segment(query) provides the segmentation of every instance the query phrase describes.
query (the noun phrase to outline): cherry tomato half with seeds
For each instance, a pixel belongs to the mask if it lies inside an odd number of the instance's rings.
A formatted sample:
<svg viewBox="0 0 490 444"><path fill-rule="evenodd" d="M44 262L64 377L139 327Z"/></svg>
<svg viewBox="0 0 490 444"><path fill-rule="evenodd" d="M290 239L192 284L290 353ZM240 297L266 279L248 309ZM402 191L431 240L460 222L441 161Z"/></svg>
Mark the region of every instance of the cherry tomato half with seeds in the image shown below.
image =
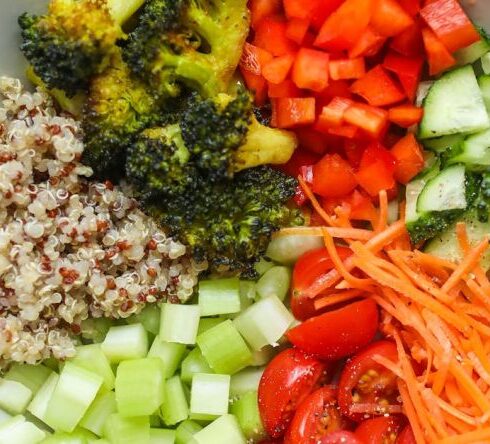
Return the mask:
<svg viewBox="0 0 490 444"><path fill-rule="evenodd" d="M394 362L399 361L396 346L393 342L383 340L371 344L358 353L346 363L342 371L339 382L338 396L339 406L342 414L356 421L362 421L367 416L386 414L385 405L399 405L397 383L397 376L383 366L374 361L374 356L381 356Z"/></svg>
<svg viewBox="0 0 490 444"><path fill-rule="evenodd" d="M349 431L337 431L324 436L319 442L319 444L365 444L361 441L355 436L355 434Z"/></svg>
<svg viewBox="0 0 490 444"><path fill-rule="evenodd" d="M407 425L401 432L397 438L396 443L397 444L416 444L415 436L414 436L412 428L410 425Z"/></svg>
<svg viewBox="0 0 490 444"><path fill-rule="evenodd" d="M376 418L368 419L360 423L360 424L355 431L355 435L359 440L365 444L394 444L398 442L397 439L402 429L406 422L405 418L401 416L382 416Z"/></svg>
<svg viewBox="0 0 490 444"><path fill-rule="evenodd" d="M258 398L259 410L264 427L269 436L276 439L284 434L292 419L298 405L314 390L319 386L326 376L327 364L316 359L295 348L290 348L278 354L267 366L260 380L258 391Z"/></svg>

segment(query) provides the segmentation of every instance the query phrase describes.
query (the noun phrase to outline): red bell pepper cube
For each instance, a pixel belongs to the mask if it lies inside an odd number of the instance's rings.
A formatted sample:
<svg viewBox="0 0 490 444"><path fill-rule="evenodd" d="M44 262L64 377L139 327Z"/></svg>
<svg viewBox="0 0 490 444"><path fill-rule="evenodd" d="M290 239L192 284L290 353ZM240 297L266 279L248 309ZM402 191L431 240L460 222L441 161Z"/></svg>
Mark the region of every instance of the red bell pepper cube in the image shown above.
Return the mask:
<svg viewBox="0 0 490 444"><path fill-rule="evenodd" d="M420 11L421 7L421 0L398 0L398 2L401 6L409 15L413 17L417 16Z"/></svg>
<svg viewBox="0 0 490 444"><path fill-rule="evenodd" d="M330 80L328 85L326 89L319 93L315 95L317 99L317 104L320 109L329 104L335 97L351 98L354 96L350 90L350 83L346 80Z"/></svg>
<svg viewBox="0 0 490 444"><path fill-rule="evenodd" d="M359 184L372 196L377 196L381 190L389 190L395 186L394 172L396 167L396 158L386 149L377 143L374 143L367 148L363 155L359 169L356 174L356 178Z"/></svg>
<svg viewBox="0 0 490 444"><path fill-rule="evenodd" d="M330 76L333 80L352 79L357 79L365 75L366 71L364 58L360 57L359 58L345 59L331 60L329 66L329 72Z"/></svg>
<svg viewBox="0 0 490 444"><path fill-rule="evenodd" d="M354 140L350 140L344 139L342 149L349 162L354 168L358 168L360 164L363 154L366 148L369 143L367 140L359 140L361 139Z"/></svg>
<svg viewBox="0 0 490 444"><path fill-rule="evenodd" d="M268 95L270 99L277 98L294 98L303 97L304 95L303 91L297 87L293 81L289 79L287 79L282 82L278 84L268 83Z"/></svg>
<svg viewBox="0 0 490 444"><path fill-rule="evenodd" d="M439 74L455 65L456 61L444 44L438 38L430 28L424 27L422 30L422 34L429 66L429 75L435 75Z"/></svg>
<svg viewBox="0 0 490 444"><path fill-rule="evenodd" d="M329 147L328 139L326 135L319 132L312 128L314 127L303 127L295 129L295 133L298 139L299 146L313 153L323 155Z"/></svg>
<svg viewBox="0 0 490 444"><path fill-rule="evenodd" d="M400 5L396 0L377 0L373 12L370 24L371 27L381 35L387 37L392 37L404 31L413 24L413 19Z"/></svg>
<svg viewBox="0 0 490 444"><path fill-rule="evenodd" d="M294 55L290 54L285 54L285 55L277 57L273 59L266 63L262 69L262 74L265 79L270 83L279 84L283 82L287 77L294 61Z"/></svg>
<svg viewBox="0 0 490 444"><path fill-rule="evenodd" d="M293 18L288 21L287 27L286 34L289 39L300 45L304 42L306 36L311 22L307 19Z"/></svg>
<svg viewBox="0 0 490 444"><path fill-rule="evenodd" d="M264 106L267 100L267 95L268 87L267 82L261 75L257 75L250 72L246 70L241 68L240 71L244 80L245 84L249 90L254 93L254 103L258 106Z"/></svg>
<svg viewBox="0 0 490 444"><path fill-rule="evenodd" d="M420 12L420 14L427 24L446 48L451 52L453 52L469 45L481 39L479 34L461 6L459 0L436 0L424 6Z"/></svg>
<svg viewBox="0 0 490 444"><path fill-rule="evenodd" d="M363 153L362 160L361 158L360 168L367 166L379 160L381 160L385 165L388 171L394 173L396 166L396 159L394 155L379 142L373 142L367 146Z"/></svg>
<svg viewBox="0 0 490 444"><path fill-rule="evenodd" d="M358 137L359 135L359 129L357 126L346 124L345 124L338 127L332 127L327 129L327 133L331 135L349 139L354 139Z"/></svg>
<svg viewBox="0 0 490 444"><path fill-rule="evenodd" d="M353 47L367 27L372 15L374 0L346 0L338 9L329 16L321 28L314 44L321 48L336 52L349 49Z"/></svg>
<svg viewBox="0 0 490 444"><path fill-rule="evenodd" d="M404 31L396 36L392 38L390 45L392 49L401 54L407 56L422 56L424 53L424 45L422 35L422 28L419 21L415 21L413 25L412 25Z"/></svg>
<svg viewBox="0 0 490 444"><path fill-rule="evenodd" d="M412 133L408 133L405 137L395 144L391 150L391 154L396 158L396 165L394 175L397 181L404 184L408 183L412 179L424 168L424 161L423 152L421 147Z"/></svg>
<svg viewBox="0 0 490 444"><path fill-rule="evenodd" d="M240 60L240 68L253 74L258 75L262 75L262 69L269 61L273 59L272 54L265 50L249 43L245 42Z"/></svg>
<svg viewBox="0 0 490 444"><path fill-rule="evenodd" d="M362 56L369 57L374 55L378 53L383 46L387 39L376 32L372 27L368 26L365 31L355 43L349 50L349 58L356 58Z"/></svg>
<svg viewBox="0 0 490 444"><path fill-rule="evenodd" d="M285 164L277 166L280 170L293 177L297 177L300 175L301 167L315 164L321 157L309 151L304 149L301 146L295 150L289 161Z"/></svg>
<svg viewBox="0 0 490 444"><path fill-rule="evenodd" d="M412 101L415 99L417 90L420 82L422 71L424 61L422 57L404 57L392 51L387 53L383 63L384 68L396 74L404 91L408 98Z"/></svg>
<svg viewBox="0 0 490 444"><path fill-rule="evenodd" d="M322 0L318 2L311 16L311 24L313 29L318 32L327 19L345 0Z"/></svg>
<svg viewBox="0 0 490 444"><path fill-rule="evenodd" d="M292 18L307 19L311 18L314 12L318 8L318 4L323 0L283 0L284 9L287 17L290 19Z"/></svg>
<svg viewBox="0 0 490 444"><path fill-rule="evenodd" d="M418 124L422 120L423 114L423 109L410 104L405 105L400 105L389 109L388 114L388 120L393 123L399 126L404 128L408 128L413 125Z"/></svg>
<svg viewBox="0 0 490 444"><path fill-rule="evenodd" d="M349 194L356 188L357 184L353 169L347 161L337 154L326 154L320 161L313 166L313 177L312 190L317 194L323 197L332 198L345 196Z"/></svg>
<svg viewBox="0 0 490 444"><path fill-rule="evenodd" d="M346 98L340 97L335 97L327 106L323 107L321 112L318 117L315 127L322 132L328 132L328 129L334 127L338 127L342 125L344 120L344 114L347 109L353 104L352 100Z"/></svg>
<svg viewBox="0 0 490 444"><path fill-rule="evenodd" d="M288 38L286 34L287 30L287 23L284 21L276 17L266 17L260 21L257 27L253 44L266 50L275 56L279 56L295 52L297 48L295 43Z"/></svg>
<svg viewBox="0 0 490 444"><path fill-rule="evenodd" d="M359 220L372 222L374 223L377 219L377 212L375 208L371 198L362 192L358 190L354 190L353 193L344 201L350 206L350 218L353 220Z"/></svg>
<svg viewBox="0 0 490 444"><path fill-rule="evenodd" d="M383 67L378 65L352 84L351 89L352 92L364 98L371 106L381 106L390 105L402 101L406 96Z"/></svg>
<svg viewBox="0 0 490 444"><path fill-rule="evenodd" d="M290 128L298 126L313 124L315 120L315 98L310 97L308 98L280 98L272 100L272 108L274 125L278 128Z"/></svg>
<svg viewBox="0 0 490 444"><path fill-rule="evenodd" d="M387 126L388 120L387 121L388 112L382 109L361 103L354 103L344 112L344 119L346 123L356 126L375 138L380 137Z"/></svg>
<svg viewBox="0 0 490 444"><path fill-rule="evenodd" d="M251 14L251 25L254 30L261 20L269 16L280 14L282 5L281 4L281 0L249 0L249 7Z"/></svg>
<svg viewBox="0 0 490 444"><path fill-rule="evenodd" d="M329 54L321 51L305 48L301 48L297 53L292 72L292 79L299 88L309 89L318 92L323 90L327 87L329 78Z"/></svg>

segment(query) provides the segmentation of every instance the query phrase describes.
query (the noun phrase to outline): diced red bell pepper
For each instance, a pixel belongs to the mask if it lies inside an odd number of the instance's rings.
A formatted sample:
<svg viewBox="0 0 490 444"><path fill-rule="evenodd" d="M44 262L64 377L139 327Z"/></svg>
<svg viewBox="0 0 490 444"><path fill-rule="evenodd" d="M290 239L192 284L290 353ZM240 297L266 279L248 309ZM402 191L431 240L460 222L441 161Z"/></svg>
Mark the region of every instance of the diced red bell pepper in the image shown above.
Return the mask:
<svg viewBox="0 0 490 444"><path fill-rule="evenodd" d="M321 92L316 94L317 104L320 110L325 106L329 104L333 98L338 97L351 98L354 96L350 90L350 85L348 81L344 80L330 80L329 84L325 90Z"/></svg>
<svg viewBox="0 0 490 444"><path fill-rule="evenodd" d="M375 31L371 26L368 26L357 41L355 43L349 50L349 58L356 58L362 56L369 57L377 54L384 44L388 38L382 36Z"/></svg>
<svg viewBox="0 0 490 444"><path fill-rule="evenodd" d="M343 147L343 151L350 164L355 168L359 167L363 154L369 142L365 140L357 139L359 140L354 140L344 139Z"/></svg>
<svg viewBox="0 0 490 444"><path fill-rule="evenodd" d="M294 18L307 19L311 18L314 12L318 7L318 3L322 0L283 0L284 8L286 15L289 19Z"/></svg>
<svg viewBox="0 0 490 444"><path fill-rule="evenodd" d="M349 163L337 154L326 154L320 161L313 166L313 181L312 188L315 193L325 197L339 197L346 196L354 190L357 184L353 170Z"/></svg>
<svg viewBox="0 0 490 444"><path fill-rule="evenodd" d="M262 74L265 79L270 83L279 84L283 82L287 77L294 61L294 54L285 54L285 55L277 57L273 59L266 63L262 69Z"/></svg>
<svg viewBox="0 0 490 444"><path fill-rule="evenodd" d="M415 21L413 25L412 25L404 31L396 36L392 38L390 45L392 49L401 54L407 56L422 56L424 53L424 45L422 35L421 26L419 21Z"/></svg>
<svg viewBox="0 0 490 444"><path fill-rule="evenodd" d="M422 34L427 57L429 66L429 75L435 75L439 74L455 65L456 61L444 44L438 38L430 28L424 27L422 30Z"/></svg>
<svg viewBox="0 0 490 444"><path fill-rule="evenodd" d="M344 114L347 109L353 104L352 100L345 98L339 97L335 97L328 105L323 108L317 119L315 127L319 131L328 133L328 129L333 127L337 127L341 126L344 120Z"/></svg>
<svg viewBox="0 0 490 444"><path fill-rule="evenodd" d="M436 0L424 6L420 12L420 14L425 21L445 47L451 52L453 52L469 45L481 39L479 34L461 6L459 0Z"/></svg>
<svg viewBox="0 0 490 444"><path fill-rule="evenodd" d="M304 96L303 91L297 87L293 81L289 79L287 79L282 82L278 84L268 83L268 94L271 99L276 98L296 98Z"/></svg>
<svg viewBox="0 0 490 444"><path fill-rule="evenodd" d="M295 134L297 135L299 146L303 148L316 154L323 155L328 148L328 144L327 137L323 134L317 131L311 127L303 127L295 129Z"/></svg>
<svg viewBox="0 0 490 444"><path fill-rule="evenodd" d="M353 139L358 137L359 135L359 129L357 126L346 124L345 124L338 127L332 127L327 129L327 133L334 136L337 136L349 139Z"/></svg>
<svg viewBox="0 0 490 444"><path fill-rule="evenodd" d="M311 22L307 19L293 18L288 21L287 27L286 34L289 39L293 41L299 45L301 45L305 39Z"/></svg>
<svg viewBox="0 0 490 444"><path fill-rule="evenodd" d="M391 150L391 154L396 158L396 165L394 175L397 181L404 184L408 183L412 179L424 168L424 159L421 147L412 133L408 133L405 137L400 140L397 144L395 144Z"/></svg>
<svg viewBox="0 0 490 444"><path fill-rule="evenodd" d="M305 48L301 48L297 53L292 72L292 79L299 88L309 89L318 92L323 90L327 87L329 78L329 54L321 51Z"/></svg>
<svg viewBox="0 0 490 444"><path fill-rule="evenodd" d="M394 81L382 66L378 65L365 74L364 76L354 82L351 86L351 91L356 94L362 97L372 106L381 106L390 105L399 102L405 98L405 95Z"/></svg>
<svg viewBox="0 0 490 444"><path fill-rule="evenodd" d="M354 220L359 220L373 222L377 219L377 213L371 198L358 190L354 190L352 194L345 200L350 208L350 218Z"/></svg>
<svg viewBox="0 0 490 444"><path fill-rule="evenodd" d="M396 74L404 91L408 98L412 101L415 99L417 90L421 79L422 69L424 61L422 57L404 57L392 51L390 51L386 56L383 63L384 68Z"/></svg>
<svg viewBox="0 0 490 444"><path fill-rule="evenodd" d="M313 28L318 32L327 19L345 0L322 0L318 2L311 16L311 23Z"/></svg>
<svg viewBox="0 0 490 444"><path fill-rule="evenodd" d="M306 98L280 98L272 100L272 120L277 128L290 128L298 126L313 124L315 120L315 98L311 97Z"/></svg>
<svg viewBox="0 0 490 444"><path fill-rule="evenodd" d="M381 160L385 165L387 169L390 173L394 173L396 166L396 159L394 155L379 142L373 142L367 146L363 153L361 161L360 168L362 168L376 162L376 161Z"/></svg>
<svg viewBox="0 0 490 444"><path fill-rule="evenodd" d="M371 27L381 35L387 37L394 36L402 32L413 24L413 19L400 5L396 0L376 0L370 24Z"/></svg>
<svg viewBox="0 0 490 444"><path fill-rule="evenodd" d="M255 30L260 21L266 17L271 16L278 15L281 11L281 0L249 0L249 7L251 14L251 26Z"/></svg>
<svg viewBox="0 0 490 444"><path fill-rule="evenodd" d="M404 128L408 128L413 125L418 124L422 120L423 114L423 109L410 104L400 105L389 109L388 114L388 120L393 123L399 126Z"/></svg>
<svg viewBox="0 0 490 444"><path fill-rule="evenodd" d="M380 137L383 132L386 128L388 122L387 117L388 113L383 109L360 103L354 103L344 112L344 119L346 123L356 126L366 132L373 137L376 138Z"/></svg>
<svg viewBox="0 0 490 444"><path fill-rule="evenodd" d="M396 159L392 156L390 152L385 149L378 144L372 144L365 150L359 170L356 174L356 178L359 184L372 196L377 196L381 190L387 190L395 187L394 171L396 167Z"/></svg>
<svg viewBox="0 0 490 444"><path fill-rule="evenodd" d="M371 18L374 0L346 0L338 9L329 16L321 28L314 44L319 47L335 52L349 49L353 47L367 27Z"/></svg>
<svg viewBox="0 0 490 444"><path fill-rule="evenodd" d="M257 75L243 69L240 69L241 74L248 89L254 93L254 103L259 106L263 106L266 102L268 93L268 87L267 82L261 75Z"/></svg>
<svg viewBox="0 0 490 444"><path fill-rule="evenodd" d="M414 17L420 12L421 6L421 0L398 0L398 2L401 6L410 16Z"/></svg>
<svg viewBox="0 0 490 444"><path fill-rule="evenodd" d="M245 42L240 60L240 68L253 74L258 75L262 75L262 70L265 65L266 64L273 59L272 54L265 50L249 43Z"/></svg>
<svg viewBox="0 0 490 444"><path fill-rule="evenodd" d="M293 177L298 177L300 174L301 167L314 164L319 161L321 157L309 151L300 147L295 150L289 161L285 164L277 166L280 170Z"/></svg>
<svg viewBox="0 0 490 444"><path fill-rule="evenodd" d="M360 57L359 58L345 59L331 60L329 66L329 70L330 76L333 80L352 79L357 79L365 75L365 63L364 58Z"/></svg>
<svg viewBox="0 0 490 444"><path fill-rule="evenodd" d="M262 48L269 52L275 56L279 56L295 52L297 48L295 43L288 38L286 34L287 30L287 23L279 18L273 17L266 17L260 21L257 27L253 44Z"/></svg>

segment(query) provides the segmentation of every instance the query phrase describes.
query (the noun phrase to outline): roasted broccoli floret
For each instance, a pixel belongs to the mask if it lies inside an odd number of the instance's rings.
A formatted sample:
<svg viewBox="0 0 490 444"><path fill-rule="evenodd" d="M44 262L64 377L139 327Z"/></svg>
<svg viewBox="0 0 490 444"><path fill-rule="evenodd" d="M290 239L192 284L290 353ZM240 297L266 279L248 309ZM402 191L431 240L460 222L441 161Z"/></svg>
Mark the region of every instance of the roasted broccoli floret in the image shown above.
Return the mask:
<svg viewBox="0 0 490 444"><path fill-rule="evenodd" d="M226 92L230 81L239 61L242 47L249 30L249 17L246 0L147 0L136 27L130 34L124 46L124 57L135 73L149 82L160 94L174 96L180 94L182 84L198 91L205 97L211 97L220 92Z"/></svg>
<svg viewBox="0 0 490 444"><path fill-rule="evenodd" d="M298 210L285 205L294 195L297 183L295 179L267 166L261 166L238 173L234 179L211 183L204 175L196 175L192 183L187 187L186 192L172 198L147 203L146 210L171 233L189 245L196 259L207 259L212 270L239 270L245 275L252 272L253 264L264 254L272 234L281 227L302 224L302 219Z"/></svg>

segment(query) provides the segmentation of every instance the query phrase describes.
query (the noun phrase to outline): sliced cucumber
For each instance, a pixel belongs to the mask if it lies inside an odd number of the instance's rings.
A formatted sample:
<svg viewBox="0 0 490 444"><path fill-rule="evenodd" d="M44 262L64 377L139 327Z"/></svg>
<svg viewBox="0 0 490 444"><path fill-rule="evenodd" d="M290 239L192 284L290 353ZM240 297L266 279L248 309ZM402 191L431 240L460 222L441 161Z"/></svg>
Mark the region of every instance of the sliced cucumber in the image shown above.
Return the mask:
<svg viewBox="0 0 490 444"><path fill-rule="evenodd" d="M486 130L470 136L461 144L461 151L455 156L448 160L450 164L459 163L463 163L473 171L485 169L485 167L490 166L490 129Z"/></svg>
<svg viewBox="0 0 490 444"><path fill-rule="evenodd" d="M456 134L454 135L445 136L433 139L428 139L423 141L424 147L428 149L437 153L442 153L447 151L453 149L461 144L464 140L465 136L461 134Z"/></svg>
<svg viewBox="0 0 490 444"><path fill-rule="evenodd" d="M481 39L467 47L461 49L455 52L454 56L457 61L458 65L461 66L474 63L488 52L490 51L490 45L486 35L482 35Z"/></svg>
<svg viewBox="0 0 490 444"><path fill-rule="evenodd" d="M490 52L489 52L481 57L481 64L483 72L488 75L490 74Z"/></svg>
<svg viewBox="0 0 490 444"><path fill-rule="evenodd" d="M473 69L470 65L454 70L445 74L432 85L424 101L424 115L419 130L419 137L425 139L460 133L472 133L484 130L490 127L490 120L484 104L483 98Z"/></svg>
<svg viewBox="0 0 490 444"><path fill-rule="evenodd" d="M431 179L426 183L417 200L417 204L416 208L418 213L433 212L437 212L458 209L465 209L467 206L465 187L466 181L465 167L462 165L454 165L443 170L438 175Z"/></svg>
<svg viewBox="0 0 490 444"><path fill-rule="evenodd" d="M483 75L478 78L478 82L487 111L488 112L490 112L490 75Z"/></svg>

